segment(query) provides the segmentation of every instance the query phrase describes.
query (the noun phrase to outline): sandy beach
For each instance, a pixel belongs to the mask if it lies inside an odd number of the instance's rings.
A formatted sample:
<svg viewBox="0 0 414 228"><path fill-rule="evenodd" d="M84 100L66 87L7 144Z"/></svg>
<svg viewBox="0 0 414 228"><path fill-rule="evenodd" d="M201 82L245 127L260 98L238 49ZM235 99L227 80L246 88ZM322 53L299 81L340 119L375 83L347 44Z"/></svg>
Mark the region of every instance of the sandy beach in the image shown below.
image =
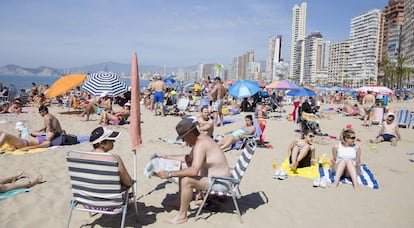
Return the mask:
<svg viewBox="0 0 414 228"><path fill-rule="evenodd" d="M274 148L257 148L240 188L243 195L239 201L244 224L240 224L238 217L232 210L233 206L230 199L220 204L223 212L215 213L204 210L200 219L195 221L196 208L193 204L188 223L180 225L180 227L371 227L414 227L414 218L411 213L414 209L414 197L411 198L414 187L414 163L410 161L414 156L406 154L414 151L414 129L400 128L402 139L395 148L388 143L377 144L375 150L368 141L376 136L379 129L377 124L369 128L361 126L362 121L351 117L342 117L335 113L326 115L330 118L320 119L321 131L331 136L339 136L340 131L348 124L352 124L357 137L361 139L362 161L370 168L379 184L379 190L363 186L356 191L349 184L342 184L337 188L314 188L312 179L301 177L290 177L285 180L272 179L272 162L276 162L279 167L287 155L287 148L291 141L300 136L294 130L298 127L286 118L281 120L267 119L265 140ZM0 155L1 177L11 176L23 170L27 176L34 176L41 172L46 182L33 187L30 192L19 194L0 201L0 215L1 227L65 227L71 194L65 156L70 149L90 150L91 146L88 142L49 150L43 152L18 155L4 153ZM148 180L143 174L143 170L150 156L155 153L174 154L188 153L189 147L163 142L158 138L176 138L175 126L181 118L176 116L156 117L148 110L141 108L142 116L142 135L143 143L137 152L138 168L137 172L139 223L135 222L134 211L131 206L127 213L126 227L167 227L163 220L176 214L176 210L162 204L175 198L179 186L154 177ZM93 129L98 126L97 115L92 116L94 121L83 122L79 116L72 114L62 114L67 108L51 107L49 111L59 119L64 129L69 133L81 136L88 136ZM43 121L35 107L24 107L27 112L19 115L0 115L1 130L17 134L15 127L16 121L24 121L31 131L41 128ZM120 216L97 216L89 217L88 213L74 211L70 227L118 227L120 223ZM133 159L129 137L129 125L108 127L123 134L115 144L113 152L119 154L123 159L129 172L133 175ZM331 148L338 140L317 138L315 143L316 157L326 154L331 158ZM404 108L414 110L414 101L406 102L401 101L388 104L391 110ZM223 134L241 126L242 122L224 125L215 129L215 134ZM240 155L240 151L233 150L225 153L232 167ZM285 106L285 116L292 111L293 106ZM322 108L337 107L337 105L324 104ZM230 118L243 118L245 113Z"/></svg>

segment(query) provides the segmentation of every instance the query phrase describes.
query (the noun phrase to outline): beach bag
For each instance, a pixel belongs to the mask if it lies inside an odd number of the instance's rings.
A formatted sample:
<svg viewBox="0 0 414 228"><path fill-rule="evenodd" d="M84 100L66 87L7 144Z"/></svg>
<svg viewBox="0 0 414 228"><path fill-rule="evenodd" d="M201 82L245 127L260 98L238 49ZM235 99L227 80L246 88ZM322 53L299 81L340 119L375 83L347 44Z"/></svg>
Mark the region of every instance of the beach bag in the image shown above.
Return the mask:
<svg viewBox="0 0 414 228"><path fill-rule="evenodd" d="M75 135L63 133L61 135L55 138L51 141L51 145L53 146L66 145L72 145L77 144L77 136Z"/></svg>

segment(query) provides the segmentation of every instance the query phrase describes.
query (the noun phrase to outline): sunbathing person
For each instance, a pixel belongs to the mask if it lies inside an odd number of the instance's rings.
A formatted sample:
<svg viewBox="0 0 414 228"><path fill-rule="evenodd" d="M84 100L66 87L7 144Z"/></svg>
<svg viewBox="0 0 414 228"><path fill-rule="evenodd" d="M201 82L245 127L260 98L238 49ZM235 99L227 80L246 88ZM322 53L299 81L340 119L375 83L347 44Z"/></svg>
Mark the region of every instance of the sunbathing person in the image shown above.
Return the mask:
<svg viewBox="0 0 414 228"><path fill-rule="evenodd" d="M338 187L341 177L350 177L352 181L354 189L358 188L357 178L357 174L360 170L361 162L360 155L361 157L361 150L359 146L355 144L355 131L348 129L342 131L340 136L341 142L333 146L332 151L333 158L332 161L333 165L333 169L335 173L335 179L333 185L336 187Z"/></svg>
<svg viewBox="0 0 414 228"><path fill-rule="evenodd" d="M12 149L13 150L18 150L25 151L30 149L39 148L46 148L50 145L50 141L46 140L46 136L41 136L33 137L31 136L27 139L18 137L9 133L4 132L0 130L0 147L4 145L6 142Z"/></svg>
<svg viewBox="0 0 414 228"><path fill-rule="evenodd" d="M22 106L20 98L16 98L14 102L10 105L9 105L8 109L8 113L15 113L20 114L22 111Z"/></svg>
<svg viewBox="0 0 414 228"><path fill-rule="evenodd" d="M100 116L99 122L98 124L106 125L112 121L116 121L120 122L118 124L125 124L130 115L130 103L126 103L123 109L113 114L112 114L108 111L103 111Z"/></svg>
<svg viewBox="0 0 414 228"><path fill-rule="evenodd" d="M314 164L315 162L315 148L312 144L312 142L315 136L314 135L312 131L308 129L305 129L302 134L301 139L294 140L290 145L288 149L288 155L290 164L290 168L294 171L298 168L308 167Z"/></svg>
<svg viewBox="0 0 414 228"><path fill-rule="evenodd" d="M252 115L246 115L245 120L245 126L232 132L231 134L226 136L221 140L217 143L223 151L227 149L230 145L234 144L242 139L246 136L255 134L256 128L253 124L253 119Z"/></svg>
<svg viewBox="0 0 414 228"><path fill-rule="evenodd" d="M24 175L23 177L23 172L21 172L16 175L4 178L0 178L0 193L3 193L14 189L23 188L29 188L33 186L42 182L42 175L39 174L39 175L34 178L26 179Z"/></svg>
<svg viewBox="0 0 414 228"><path fill-rule="evenodd" d="M183 163L187 163L187 167L177 171L167 171L163 170L157 173L156 175L164 179L175 177L179 177L179 200L180 202L179 213L170 219L165 220L165 222L173 224L178 224L187 222L188 219L187 214L193 195L193 189L204 191L208 189L210 180L210 176L230 177L230 169L225 155L212 138L204 134L200 134L195 124L190 119L184 118L177 124L176 129L178 135L178 139L182 139L192 148L189 154L183 155L163 155L159 157L181 161ZM214 184L212 189L215 191L228 191L228 183L224 182Z"/></svg>
<svg viewBox="0 0 414 228"><path fill-rule="evenodd" d="M395 117L394 113L391 112L387 114L387 118L386 119L383 123L380 130L378 135L375 140L368 140L372 143L379 143L385 141L390 141L392 146L396 146L398 140L401 140L401 136L399 131L399 127L394 121Z"/></svg>

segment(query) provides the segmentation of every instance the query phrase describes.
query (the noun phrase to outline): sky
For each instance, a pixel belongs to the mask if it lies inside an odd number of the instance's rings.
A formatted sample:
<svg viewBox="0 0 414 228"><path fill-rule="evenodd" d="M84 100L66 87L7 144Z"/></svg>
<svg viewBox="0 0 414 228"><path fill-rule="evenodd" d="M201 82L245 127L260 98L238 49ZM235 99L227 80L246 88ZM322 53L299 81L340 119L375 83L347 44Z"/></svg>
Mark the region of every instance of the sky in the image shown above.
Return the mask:
<svg viewBox="0 0 414 228"><path fill-rule="evenodd" d="M289 62L292 13L292 7L303 2L294 0L127 0L38 0L34 1L20 0L0 1L0 67L9 64L15 64L25 67L49 66L59 68L69 68L105 62L130 63L133 52L137 52L140 65L154 65L172 67L180 67L191 66L202 63L217 63L226 65L231 63L234 57L242 55L251 50L255 50L255 61L266 60L268 37L275 35L282 35L282 57ZM373 9L384 9L389 0L307 0L307 25L306 34L317 31L321 32L323 39L334 43L348 39L351 19Z"/></svg>

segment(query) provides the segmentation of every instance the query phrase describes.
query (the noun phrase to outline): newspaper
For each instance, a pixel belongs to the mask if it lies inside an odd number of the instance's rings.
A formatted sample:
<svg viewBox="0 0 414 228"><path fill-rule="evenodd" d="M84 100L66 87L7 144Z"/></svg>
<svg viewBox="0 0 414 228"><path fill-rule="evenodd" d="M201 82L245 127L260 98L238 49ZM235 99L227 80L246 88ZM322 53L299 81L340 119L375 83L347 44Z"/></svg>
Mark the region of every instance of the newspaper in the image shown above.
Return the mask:
<svg viewBox="0 0 414 228"><path fill-rule="evenodd" d="M162 170L171 171L176 171L181 169L181 163L180 161L167 159L161 158L155 154L150 157L150 158L145 169L144 170L144 174L147 178L151 178L152 175Z"/></svg>

